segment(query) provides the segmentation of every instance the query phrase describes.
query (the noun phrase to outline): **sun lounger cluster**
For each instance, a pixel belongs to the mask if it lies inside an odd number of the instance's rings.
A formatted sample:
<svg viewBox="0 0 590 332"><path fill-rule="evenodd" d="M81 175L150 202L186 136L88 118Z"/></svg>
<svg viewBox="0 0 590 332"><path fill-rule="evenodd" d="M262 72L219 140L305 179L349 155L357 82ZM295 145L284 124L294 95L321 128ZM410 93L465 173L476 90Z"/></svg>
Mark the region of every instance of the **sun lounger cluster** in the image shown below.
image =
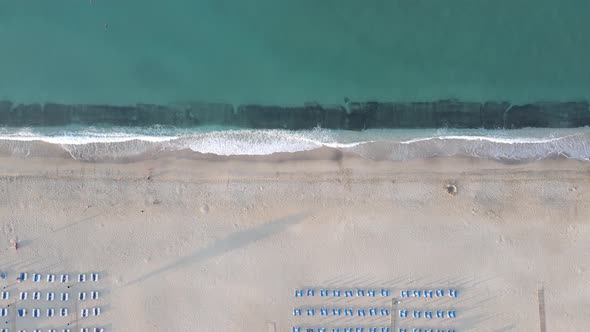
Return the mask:
<svg viewBox="0 0 590 332"><path fill-rule="evenodd" d="M38 282L45 281L48 283L52 283L57 282L66 283L70 280L69 274L62 274L58 275L54 274L47 274L44 279L43 274L36 273L32 273L32 281L37 283ZM18 282L23 282L27 280L29 276L27 272L19 272L17 279ZM92 282L99 282L99 273L89 273L88 276ZM77 279L78 282L86 282L87 278L87 273L79 273ZM3 271L3 279L6 279L6 275Z"/></svg>
<svg viewBox="0 0 590 332"><path fill-rule="evenodd" d="M355 308L357 309L349 308L329 308L323 307L318 309L314 308L293 308L293 316L315 316L317 312L317 314L321 316L355 316L359 317L372 316L390 316L390 308Z"/></svg>
<svg viewBox="0 0 590 332"><path fill-rule="evenodd" d="M53 308L48 308L43 312L45 313L44 317L55 317L53 316L67 317L68 315L68 308L59 308L57 311ZM38 318L43 316L43 314L42 310L38 308L35 308L31 310L31 316L35 318ZM19 308L18 310L17 308L17 313L18 317L27 317L28 312L26 308Z"/></svg>
<svg viewBox="0 0 590 332"><path fill-rule="evenodd" d="M422 318L422 316L429 319L436 318L456 318L456 310L423 310L425 311L419 310L413 310L399 309L398 314L399 318L406 318L410 317L415 318Z"/></svg>
<svg viewBox="0 0 590 332"><path fill-rule="evenodd" d="M399 295L403 298L414 297L421 297L430 298L437 297L435 298L444 297L446 293L446 295L450 297L457 297L458 293L456 289L452 289L444 290L446 289L424 290L419 290L414 289L410 290L401 290Z"/></svg>
<svg viewBox="0 0 590 332"><path fill-rule="evenodd" d="M44 293L37 291L31 291L31 299L37 301L41 300L52 301L56 298L56 293L52 292L48 292ZM78 300L83 301L88 299L93 300L99 299L100 295L99 291L83 291L78 293ZM21 291L19 294L19 300L24 301L29 299L29 292L25 291ZM68 301L70 297L68 292L61 292L59 295L59 299L62 301ZM7 300L10 295L8 291L3 291L0 296L3 300Z"/></svg>
<svg viewBox="0 0 590 332"><path fill-rule="evenodd" d="M455 332L455 329L443 328L397 328L399 329L395 332Z"/></svg>
<svg viewBox="0 0 590 332"><path fill-rule="evenodd" d="M291 332L391 332L390 327L292 327Z"/></svg>
<svg viewBox="0 0 590 332"><path fill-rule="evenodd" d="M340 296L349 297L375 297L377 296L386 297L390 296L390 290L385 288L379 289L366 289L362 288L348 289L317 289L317 293L315 288L310 288L306 289L294 289L294 297L312 297L316 296L316 292L320 297L342 297Z"/></svg>
<svg viewBox="0 0 590 332"><path fill-rule="evenodd" d="M85 308L80 310L80 317L83 318L90 316L91 313L94 316L100 316L101 312L101 308L99 307L94 307L92 308Z"/></svg>

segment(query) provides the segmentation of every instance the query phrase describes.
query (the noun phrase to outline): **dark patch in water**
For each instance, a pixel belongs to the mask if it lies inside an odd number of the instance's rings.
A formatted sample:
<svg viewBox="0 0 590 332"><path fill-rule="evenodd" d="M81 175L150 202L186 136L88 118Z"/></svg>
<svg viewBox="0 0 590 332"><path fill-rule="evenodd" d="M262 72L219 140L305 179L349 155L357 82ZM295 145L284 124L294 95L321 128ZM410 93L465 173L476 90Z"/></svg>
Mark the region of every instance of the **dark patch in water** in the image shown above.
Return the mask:
<svg viewBox="0 0 590 332"><path fill-rule="evenodd" d="M542 128L576 128L590 125L590 114L588 102L542 102L523 105L512 105L506 102L490 102L480 103L451 100L441 100L433 102L398 103L392 102L358 102L348 101L345 106L337 105L333 106L308 103L302 106L289 106L241 105L237 107L223 103L188 103L170 106L139 104L132 106L90 105L67 105L51 103L43 105L38 104L14 105L10 102L0 100L0 125L16 127L27 126L65 126L70 125L143 127L157 125L173 126L186 128L204 126L223 126L259 129L286 129L295 130L317 128L356 130L381 128L385 129L406 128L476 128L496 129L500 128L513 129L529 127Z"/></svg>

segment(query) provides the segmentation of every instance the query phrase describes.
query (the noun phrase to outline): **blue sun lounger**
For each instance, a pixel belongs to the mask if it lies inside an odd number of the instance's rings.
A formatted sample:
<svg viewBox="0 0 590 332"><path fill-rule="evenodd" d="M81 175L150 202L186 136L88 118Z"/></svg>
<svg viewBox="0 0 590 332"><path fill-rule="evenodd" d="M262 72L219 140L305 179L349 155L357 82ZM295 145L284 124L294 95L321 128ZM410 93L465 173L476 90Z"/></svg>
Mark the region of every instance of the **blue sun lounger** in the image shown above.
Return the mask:
<svg viewBox="0 0 590 332"><path fill-rule="evenodd" d="M300 308L294 308L293 311L293 316L301 316L302 312Z"/></svg>
<svg viewBox="0 0 590 332"><path fill-rule="evenodd" d="M406 318L408 314L408 311L403 309L400 309L399 312L399 317L402 318Z"/></svg>
<svg viewBox="0 0 590 332"><path fill-rule="evenodd" d="M455 289L449 289L449 294L448 292L449 297L457 297L457 290Z"/></svg>
<svg viewBox="0 0 590 332"><path fill-rule="evenodd" d="M386 297L390 295L390 290L388 289L383 288L385 289L381 289L380 293L382 297Z"/></svg>
<svg viewBox="0 0 590 332"><path fill-rule="evenodd" d="M353 309L351 308L346 308L345 311L345 316L353 316Z"/></svg>
<svg viewBox="0 0 590 332"><path fill-rule="evenodd" d="M320 308L320 314L321 316L325 316L329 315L329 310L326 308Z"/></svg>
<svg viewBox="0 0 590 332"><path fill-rule="evenodd" d="M440 297L444 296L444 290L440 289L437 289L435 292L436 297Z"/></svg>
<svg viewBox="0 0 590 332"><path fill-rule="evenodd" d="M427 298L432 298L433 296L433 291L431 290L425 290L424 292L424 296Z"/></svg>
<svg viewBox="0 0 590 332"><path fill-rule="evenodd" d="M412 297L421 297L421 292L422 294L421 290L412 290Z"/></svg>
<svg viewBox="0 0 590 332"><path fill-rule="evenodd" d="M340 297L341 295L341 290L339 289L333 289L332 292L332 296L336 297Z"/></svg>
<svg viewBox="0 0 590 332"><path fill-rule="evenodd" d="M301 328L299 327L292 327L292 332L301 332Z"/></svg>
<svg viewBox="0 0 590 332"><path fill-rule="evenodd" d="M362 317L366 316L366 312L365 309L357 309L357 316Z"/></svg>
<svg viewBox="0 0 590 332"><path fill-rule="evenodd" d="M333 328L332 327L331 332L341 332L340 329L341 328Z"/></svg>
<svg viewBox="0 0 590 332"><path fill-rule="evenodd" d="M455 318L456 316L456 311L454 310L449 310L447 313L448 317L451 318Z"/></svg>
<svg viewBox="0 0 590 332"><path fill-rule="evenodd" d="M375 297L376 295L376 290L372 289L368 289L367 292L367 296Z"/></svg>
<svg viewBox="0 0 590 332"><path fill-rule="evenodd" d="M413 313L413 317L416 318L420 318L421 316L421 311L419 310L414 310Z"/></svg>
<svg viewBox="0 0 590 332"><path fill-rule="evenodd" d="M328 289L320 289L320 296L328 296L329 294L329 293Z"/></svg>
<svg viewBox="0 0 590 332"><path fill-rule="evenodd" d="M445 313L446 312L437 310L436 313L436 317L439 318L445 318Z"/></svg>
<svg viewBox="0 0 590 332"><path fill-rule="evenodd" d="M306 308L306 315L309 316L314 316L315 314L315 309L313 308Z"/></svg>
<svg viewBox="0 0 590 332"><path fill-rule="evenodd" d="M339 308L333 308L332 311L332 315L336 316L340 316L342 314L342 310Z"/></svg>
<svg viewBox="0 0 590 332"><path fill-rule="evenodd" d="M354 294L353 290L345 290L345 296L348 297L352 297Z"/></svg>
<svg viewBox="0 0 590 332"><path fill-rule="evenodd" d="M294 292L294 297L302 297L303 295L303 290L297 289Z"/></svg>
<svg viewBox="0 0 590 332"><path fill-rule="evenodd" d="M433 317L433 312L431 311L424 311L424 318L427 318L432 319Z"/></svg>
<svg viewBox="0 0 590 332"><path fill-rule="evenodd" d="M314 296L315 294L315 290L313 289L307 289L306 294L308 296Z"/></svg>
<svg viewBox="0 0 590 332"><path fill-rule="evenodd" d="M383 316L388 316L389 314L389 309L387 308L381 308L380 310L380 314Z"/></svg>
<svg viewBox="0 0 590 332"><path fill-rule="evenodd" d="M365 296L365 290L363 289L356 289L356 296Z"/></svg>
<svg viewBox="0 0 590 332"><path fill-rule="evenodd" d="M410 290L402 290L401 289L400 294L402 298L409 297L410 292L408 291Z"/></svg>

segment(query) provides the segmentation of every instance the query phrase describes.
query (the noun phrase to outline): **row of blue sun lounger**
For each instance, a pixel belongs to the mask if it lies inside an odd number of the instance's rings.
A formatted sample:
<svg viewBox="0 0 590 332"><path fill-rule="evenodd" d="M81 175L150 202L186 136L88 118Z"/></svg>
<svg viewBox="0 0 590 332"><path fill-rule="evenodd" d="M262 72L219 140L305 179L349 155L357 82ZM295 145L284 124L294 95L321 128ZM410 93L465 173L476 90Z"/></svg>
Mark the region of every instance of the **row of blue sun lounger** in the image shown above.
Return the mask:
<svg viewBox="0 0 590 332"><path fill-rule="evenodd" d="M399 295L403 298L410 297L421 297L423 296L427 298L438 297L445 297L445 289L437 289L435 290L401 290ZM446 293L449 297L457 297L457 289L449 289Z"/></svg>
<svg viewBox="0 0 590 332"><path fill-rule="evenodd" d="M292 327L292 332L391 332L390 327L344 327L343 328L337 327L328 328L322 327L311 328L309 327Z"/></svg>
<svg viewBox="0 0 590 332"><path fill-rule="evenodd" d="M369 316L389 316L390 312L388 308L370 308L366 309L362 308L355 310L351 308L320 308L317 310L320 316L341 316L344 312L344 316L354 316L355 314L360 317ZM434 318L456 318L456 310L441 310L429 311L413 310L410 312L404 309L400 309L398 313L400 318L405 318L409 317L418 318L422 318L422 317L431 319ZM301 308L293 308L293 316L303 316L303 312L307 316L315 316L316 312L316 308L305 308L305 310Z"/></svg>
<svg viewBox="0 0 590 332"><path fill-rule="evenodd" d="M378 294L383 297L390 296L390 289L381 289L378 293L376 289L362 289L347 289L343 290L339 289L318 289L319 296L323 297L327 296L340 297L343 293L345 297L360 296L367 296L374 297ZM457 289L448 289L448 293L443 289L437 289L435 290L401 290L399 295L403 298L410 297L421 297L423 296L427 298L440 297L444 297L446 293L450 297L457 297ZM294 297L315 296L316 292L316 289L294 289Z"/></svg>
<svg viewBox="0 0 590 332"><path fill-rule="evenodd" d="M456 310L439 310L431 311L411 310L411 317L416 318L421 318L423 313L423 317L431 319L434 318L445 318L445 313L447 318L456 318ZM410 317L408 310L400 309L399 312L399 318L405 318Z"/></svg>
<svg viewBox="0 0 590 332"><path fill-rule="evenodd" d="M318 311L320 316L341 316L344 312L344 316L355 316L355 311L351 308L319 308ZM357 309L356 312L357 316L374 316L380 315L381 316L389 316L391 311L387 308L370 308L368 309ZM305 312L302 308L293 308L293 316L302 316L304 311L306 316L315 316L316 312L315 308L305 308Z"/></svg>
<svg viewBox="0 0 590 332"><path fill-rule="evenodd" d="M32 291L30 298L34 300L40 300L44 298L49 301L54 301L56 293L52 292L46 292L44 297L42 297L43 293L38 291ZM94 300L98 299L100 294L99 291L89 291L88 294L85 290L81 292L78 292L77 300L83 301L88 298ZM2 291L0 294L0 300L10 300L10 291ZM18 298L22 301L29 299L29 292L25 291L21 291ZM70 297L68 292L61 292L60 297L61 301L68 301Z"/></svg>
<svg viewBox="0 0 590 332"><path fill-rule="evenodd" d="M93 328L95 329L87 328L82 328L81 327L80 332L104 332L104 328ZM65 329L61 329L61 332L72 332L70 328L63 328ZM46 332L58 332L58 330L56 329L47 329ZM11 332L6 328L2 328L4 329L0 329L0 332ZM43 330L41 329L33 329L32 332L43 332ZM21 329L17 331L20 332L27 332L27 330L23 329Z"/></svg>
<svg viewBox="0 0 590 332"><path fill-rule="evenodd" d="M28 272L21 272L17 278L17 281L22 282L28 279ZM55 274L47 274L45 280L50 283L55 282L56 278L57 278ZM63 283L69 282L69 274L61 274L59 277L59 281ZM34 273L32 278L33 282L39 282L43 279L42 274ZM79 273L77 280L79 282L85 282L87 279L87 273ZM90 273L89 276L91 281L96 282L99 280L99 273ZM3 274L3 279L5 279L7 275Z"/></svg>
<svg viewBox="0 0 590 332"><path fill-rule="evenodd" d="M292 327L292 332L389 332L391 331L390 327L347 327L341 328L337 327L329 328L322 327L312 328ZM416 328L398 328L398 332L455 332L455 329L450 329Z"/></svg>

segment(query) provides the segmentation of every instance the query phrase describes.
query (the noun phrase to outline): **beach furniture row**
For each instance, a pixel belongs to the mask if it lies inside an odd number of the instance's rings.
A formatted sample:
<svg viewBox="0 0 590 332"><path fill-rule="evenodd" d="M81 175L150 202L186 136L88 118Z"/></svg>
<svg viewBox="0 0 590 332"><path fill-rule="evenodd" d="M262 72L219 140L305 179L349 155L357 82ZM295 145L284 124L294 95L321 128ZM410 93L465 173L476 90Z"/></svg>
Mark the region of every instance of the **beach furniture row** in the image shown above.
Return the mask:
<svg viewBox="0 0 590 332"><path fill-rule="evenodd" d="M44 298L47 301L53 301L55 298L55 292L46 292L44 297L42 292L36 291L31 292L31 300L40 300ZM87 299L96 300L98 299L100 295L99 291L88 291L78 292L77 300L83 301ZM25 291L21 291L19 294L19 300L24 301L29 299L29 292ZM61 301L69 301L69 292L61 292L60 297ZM10 296L9 291L3 291L0 295L1 300L8 300Z"/></svg>
<svg viewBox="0 0 590 332"><path fill-rule="evenodd" d="M54 274L47 274L45 279L43 275L38 273L33 273L32 278L32 282L41 282L44 278L47 282L52 283L58 280L63 283L69 282L69 274L62 274L58 276ZM26 272L20 272L17 277L17 281L22 282L28 280L29 274ZM79 273L76 280L79 282L86 282L87 278L87 273ZM95 282L99 281L99 273L89 273L88 276L91 281ZM5 273L4 278L5 280Z"/></svg>
<svg viewBox="0 0 590 332"><path fill-rule="evenodd" d="M456 310L433 310L435 311L427 310L424 311L420 310L413 310L409 311L405 309L400 309L398 312L399 317L402 318L412 317L415 318L422 318L422 317L430 319L435 318L456 318Z"/></svg>
<svg viewBox="0 0 590 332"><path fill-rule="evenodd" d="M390 327L330 327L332 328L324 327L292 327L292 332L391 332Z"/></svg>
<svg viewBox="0 0 590 332"><path fill-rule="evenodd" d="M398 328L397 332L455 332L455 329L449 328Z"/></svg>
<svg viewBox="0 0 590 332"><path fill-rule="evenodd" d="M67 317L69 312L67 308L61 308L56 311L54 308L47 308L45 311L45 317L53 317L59 314L59 316L63 317ZM92 308L87 308L81 309L80 314L81 317L87 317L91 314L94 316L100 316L101 312L101 307L94 307ZM31 317L38 318L42 316L42 312L40 308L36 308L31 310ZM20 308L16 310L19 317L28 317L28 310L25 308ZM8 316L8 309L3 307L0 311L1 316Z"/></svg>
<svg viewBox="0 0 590 332"><path fill-rule="evenodd" d="M82 328L81 327L80 332L104 332L104 328L92 328L94 329L88 328ZM45 332L43 331L50 332L58 332L58 330L56 329L48 329L44 330L40 329L33 329L32 332ZM71 332L73 331L69 328L65 328L60 330L62 332ZM9 329L5 328L4 329L0 329L0 332L10 332ZM27 332L27 330L23 329L19 329L18 332Z"/></svg>
<svg viewBox="0 0 590 332"><path fill-rule="evenodd" d="M414 289L410 290L401 290L399 295L403 298L412 297L423 297L427 298L440 297L444 297L446 293L450 297L457 297L458 293L457 289L452 289L444 290L446 289L423 290Z"/></svg>
<svg viewBox="0 0 590 332"><path fill-rule="evenodd" d="M330 296L335 297L351 297L355 296L360 297L366 296L370 297L374 297L378 295L382 297L390 296L390 290L385 288L379 289L364 289L360 288L352 289L316 289L311 288L307 289L294 289L294 297L305 297L303 296L311 297L316 296L316 292L320 297L326 297Z"/></svg>
<svg viewBox="0 0 590 332"><path fill-rule="evenodd" d="M357 316L361 317L368 316L389 316L390 312L389 308L361 308L357 309L347 308L304 308L306 309L298 308L293 308L293 316L315 316L317 312L317 314L321 316Z"/></svg>

